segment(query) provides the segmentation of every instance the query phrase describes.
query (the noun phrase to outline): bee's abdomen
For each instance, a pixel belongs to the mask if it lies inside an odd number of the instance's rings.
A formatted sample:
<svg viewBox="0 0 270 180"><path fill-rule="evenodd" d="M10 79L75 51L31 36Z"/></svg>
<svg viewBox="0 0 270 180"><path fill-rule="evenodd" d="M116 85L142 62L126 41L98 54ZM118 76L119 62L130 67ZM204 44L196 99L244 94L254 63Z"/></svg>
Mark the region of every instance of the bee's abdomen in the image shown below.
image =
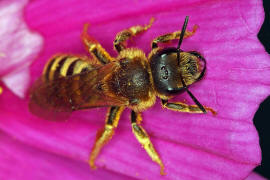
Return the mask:
<svg viewBox="0 0 270 180"><path fill-rule="evenodd" d="M46 65L43 71L43 77L45 81L49 81L62 77L70 76L81 73L83 71L92 69L93 67L87 59L85 58L69 55L60 55L53 57Z"/></svg>

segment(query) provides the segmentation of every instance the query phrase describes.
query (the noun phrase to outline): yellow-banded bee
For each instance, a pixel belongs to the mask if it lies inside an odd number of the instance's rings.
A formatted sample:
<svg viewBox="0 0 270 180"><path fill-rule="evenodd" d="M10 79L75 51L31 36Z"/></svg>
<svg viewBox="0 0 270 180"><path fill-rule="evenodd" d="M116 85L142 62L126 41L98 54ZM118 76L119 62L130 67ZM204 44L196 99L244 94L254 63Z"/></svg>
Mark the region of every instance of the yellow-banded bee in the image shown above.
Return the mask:
<svg viewBox="0 0 270 180"><path fill-rule="evenodd" d="M59 112L66 113L77 110L98 107L109 107L105 123L105 127L99 131L89 159L89 163L92 168L95 168L95 160L103 146L110 140L118 123L121 114L125 108L131 108L131 124L134 135L144 148L153 161L159 164L161 169L161 174L164 174L164 166L149 137L146 132L140 124L142 120L141 112L152 106L156 100L156 96L160 98L163 107L174 111L193 113L205 113L209 111L215 114L214 110L208 107L203 106L199 102L189 90L188 87L199 80L204 76L206 68L206 62L204 57L200 53L193 51L186 52L180 49L181 44L183 39L191 36L195 33L197 26L194 26L192 31L186 31L188 21L188 17L186 17L182 30L160 36L156 38L152 41L152 49L147 58L143 51L137 48L126 48L126 41L151 27L154 19L152 18L149 24L144 26L133 26L118 33L113 43L115 49L118 53L118 57L111 57L98 42L87 34L88 25L85 25L82 35L82 41L93 58L64 54L60 54L53 57L47 64L44 69L42 77L34 84L31 92L30 109L35 115L51 117L51 115ZM186 91L191 97L196 105L189 105L182 102L167 102L170 98ZM167 43L175 39L179 39L177 48L173 47L161 48L157 45L160 43ZM40 110L45 110L48 112L40 114Z"/></svg>

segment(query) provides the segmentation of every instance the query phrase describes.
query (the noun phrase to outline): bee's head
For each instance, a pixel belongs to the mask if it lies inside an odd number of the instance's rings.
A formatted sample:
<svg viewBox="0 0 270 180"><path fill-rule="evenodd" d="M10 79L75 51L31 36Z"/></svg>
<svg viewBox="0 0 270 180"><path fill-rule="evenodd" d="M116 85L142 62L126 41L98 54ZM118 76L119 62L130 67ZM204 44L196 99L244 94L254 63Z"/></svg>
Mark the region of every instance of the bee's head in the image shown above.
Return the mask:
<svg viewBox="0 0 270 180"><path fill-rule="evenodd" d="M177 48L173 47L161 49L156 50L151 54L149 58L155 89L161 98L166 98L182 92L187 91L193 100L200 108L204 112L206 112L204 108L194 96L188 89L188 86L200 80L204 76L206 68L206 62L203 56L202 56L197 52L193 51L185 52L180 49L180 46L182 42L185 32L188 20L188 16L187 16L183 25L180 37Z"/></svg>
<svg viewBox="0 0 270 180"><path fill-rule="evenodd" d="M187 87L201 79L205 73L206 66L204 58L197 52L185 52L181 51L179 61L177 55L178 49L173 47L171 48L166 48L159 50L151 56L150 60L150 64L152 72L155 87L157 92L162 95L168 96L177 94L185 91L185 87L182 81L183 81Z"/></svg>

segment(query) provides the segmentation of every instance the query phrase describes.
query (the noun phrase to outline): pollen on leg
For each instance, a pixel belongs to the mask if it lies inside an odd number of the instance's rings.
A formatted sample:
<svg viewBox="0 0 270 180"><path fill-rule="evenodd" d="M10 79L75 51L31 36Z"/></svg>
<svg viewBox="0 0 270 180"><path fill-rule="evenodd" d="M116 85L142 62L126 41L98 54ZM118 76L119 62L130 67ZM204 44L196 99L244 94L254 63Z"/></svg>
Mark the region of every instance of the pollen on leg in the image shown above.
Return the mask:
<svg viewBox="0 0 270 180"><path fill-rule="evenodd" d="M104 145L107 144L114 134L114 131L118 124L118 122L120 118L120 116L124 109L124 107L111 107L108 112L107 115L105 126L97 132L96 137L95 143L92 149L89 160L89 164L91 168L92 169L96 169L95 162L96 159Z"/></svg>
<svg viewBox="0 0 270 180"><path fill-rule="evenodd" d="M114 128L110 125L105 125L105 128L103 128L97 132L95 145L94 146L91 152L90 158L89 160L89 164L91 168L92 169L96 169L95 162L96 159L102 148L112 137L114 133Z"/></svg>
<svg viewBox="0 0 270 180"><path fill-rule="evenodd" d="M132 123L132 129L134 134L136 138L148 154L151 157L152 161L156 162L160 167L160 173L161 175L165 175L164 169L164 165L159 156L159 155L155 149L149 137L144 129L139 125L135 123Z"/></svg>
<svg viewBox="0 0 270 180"><path fill-rule="evenodd" d="M161 175L165 175L164 169L164 165L159 155L155 149L147 133L143 128L142 126L138 124L138 120L140 121L142 120L141 115L140 113L137 113L133 111L131 113L131 124L133 133L138 141L142 146L153 161L157 163L160 167L160 173Z"/></svg>

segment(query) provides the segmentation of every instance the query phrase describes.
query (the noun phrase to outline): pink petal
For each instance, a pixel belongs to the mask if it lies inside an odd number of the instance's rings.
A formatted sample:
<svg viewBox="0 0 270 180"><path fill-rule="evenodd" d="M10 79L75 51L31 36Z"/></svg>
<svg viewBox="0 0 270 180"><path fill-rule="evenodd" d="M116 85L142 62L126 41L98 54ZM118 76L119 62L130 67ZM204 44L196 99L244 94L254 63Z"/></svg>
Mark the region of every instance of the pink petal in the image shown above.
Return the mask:
<svg viewBox="0 0 270 180"><path fill-rule="evenodd" d="M22 98L24 97L26 89L29 87L30 79L30 74L28 66L27 68L19 69L16 71L14 71L4 76L3 79L2 79L6 86L10 89L18 96ZM23 82L25 83L22 83Z"/></svg>
<svg viewBox="0 0 270 180"><path fill-rule="evenodd" d="M0 168L1 172L0 175L0 179L32 179L45 180L49 179L60 180L64 179L67 180L79 180L100 179L104 179L108 178L114 180L123 180L128 178L124 176L106 170L94 171L90 173L89 167L87 164L59 156L37 149L30 147L7 135L0 131L0 149L1 157L0 155L1 164Z"/></svg>
<svg viewBox="0 0 270 180"><path fill-rule="evenodd" d="M23 97L26 90L29 86L29 75L24 73L28 72L28 67L34 59L41 48L42 44L42 38L36 33L30 32L23 19L23 9L27 1L28 0L15 1L17 0L11 0L7 1L0 1L0 28L0 40L1 38L0 51L1 54L0 59L0 80L2 79L11 90L20 97ZM23 84L20 78L24 79ZM22 74L25 77L21 77Z"/></svg>
<svg viewBox="0 0 270 180"><path fill-rule="evenodd" d="M261 2L247 1L221 1L223 2L189 0L184 2L172 1L163 4L159 1L129 2L117 1L113 3L107 2L72 1L67 1L63 4L60 0L50 1L32 1L26 10L26 18L30 27L40 32L45 38L45 44L43 52L31 68L33 77L38 78L45 63L52 54L61 52L86 54L79 38L84 22L91 22L90 34L98 39L101 43L111 54L116 55L113 51L112 44L115 34L122 29L135 24L146 24L151 17L155 17L156 21L150 30L137 38L133 45L142 48L146 53L150 52L150 43L153 38L160 34L174 31L180 28L186 15L190 15L189 30L195 23L200 26L195 36L189 39L185 40L182 47L186 50L197 50L203 53L207 60L208 69L206 78L192 87L191 90L203 104L215 108L218 112L218 116L178 113L162 109L158 103L152 108L144 113L144 126L151 136L153 142L165 163L167 176L163 177L159 176L159 167L153 163L132 135L127 110L123 115L115 136L102 152L97 160L100 172L103 168L137 178L146 179L177 179L244 179L256 165L260 163L260 151L257 133L252 122L253 116L259 104L270 92L269 81L266 77L270 76L270 61L262 46L255 37L263 20L263 11ZM96 130L103 126L104 119L106 110L101 108L82 112L75 112L68 122L51 122L39 119L30 114L27 109L27 102L18 99L7 91L0 98L0 115L0 128L25 143L60 156L86 162L95 137ZM187 99L191 103L190 98L185 94L174 99L179 100Z"/></svg>
<svg viewBox="0 0 270 180"><path fill-rule="evenodd" d="M266 178L265 178L254 172L253 172L244 180L266 180Z"/></svg>

